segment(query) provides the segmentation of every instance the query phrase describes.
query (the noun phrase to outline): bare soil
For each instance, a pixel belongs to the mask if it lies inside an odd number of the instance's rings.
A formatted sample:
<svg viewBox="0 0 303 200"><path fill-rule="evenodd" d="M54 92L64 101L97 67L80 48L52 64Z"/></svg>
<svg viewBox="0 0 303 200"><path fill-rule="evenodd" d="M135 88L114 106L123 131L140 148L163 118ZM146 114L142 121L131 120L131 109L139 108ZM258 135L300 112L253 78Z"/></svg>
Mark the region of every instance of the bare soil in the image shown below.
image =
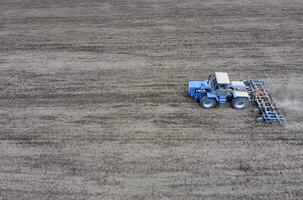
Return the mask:
<svg viewBox="0 0 303 200"><path fill-rule="evenodd" d="M303 73L303 0L177 0L127 0L96 1L64 0L43 1L39 0L0 0L0 199L57 199L175 199L302 199L303 193ZM192 79L205 79L215 71L227 71L233 80L262 79L266 81L273 96L287 118L284 126L256 121L252 106L242 111L234 110L228 105L209 110L203 109L194 101L187 96L187 82Z"/></svg>

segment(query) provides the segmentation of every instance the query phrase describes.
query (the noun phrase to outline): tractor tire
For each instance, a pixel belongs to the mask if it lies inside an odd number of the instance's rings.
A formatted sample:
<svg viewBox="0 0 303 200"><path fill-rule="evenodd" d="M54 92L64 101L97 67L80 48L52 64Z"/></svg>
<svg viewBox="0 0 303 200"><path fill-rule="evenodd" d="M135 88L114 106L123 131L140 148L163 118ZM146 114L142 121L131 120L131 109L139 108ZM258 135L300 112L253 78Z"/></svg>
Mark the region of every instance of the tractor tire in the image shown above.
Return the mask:
<svg viewBox="0 0 303 200"><path fill-rule="evenodd" d="M238 98L234 98L232 101L232 107L235 109L244 109L248 103L248 99L247 98L243 98L239 97Z"/></svg>
<svg viewBox="0 0 303 200"><path fill-rule="evenodd" d="M208 109L213 108L215 107L217 103L216 99L212 98L208 98L207 96L203 96L200 100L200 105L204 108Z"/></svg>

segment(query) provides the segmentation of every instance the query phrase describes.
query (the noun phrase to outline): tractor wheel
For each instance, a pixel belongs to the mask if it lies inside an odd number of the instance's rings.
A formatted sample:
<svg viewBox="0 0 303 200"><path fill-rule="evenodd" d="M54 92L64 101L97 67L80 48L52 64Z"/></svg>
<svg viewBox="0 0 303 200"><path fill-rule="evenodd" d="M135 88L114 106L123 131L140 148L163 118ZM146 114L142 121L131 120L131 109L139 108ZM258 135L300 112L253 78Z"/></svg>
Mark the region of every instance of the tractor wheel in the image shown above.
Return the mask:
<svg viewBox="0 0 303 200"><path fill-rule="evenodd" d="M203 108L210 109L208 108L213 108L215 107L217 103L215 99L213 98L208 98L207 96L203 96L200 100L200 103Z"/></svg>
<svg viewBox="0 0 303 200"><path fill-rule="evenodd" d="M237 97L239 98L234 98L232 101L232 107L235 109L241 109L245 108L248 102L248 99L246 98Z"/></svg>

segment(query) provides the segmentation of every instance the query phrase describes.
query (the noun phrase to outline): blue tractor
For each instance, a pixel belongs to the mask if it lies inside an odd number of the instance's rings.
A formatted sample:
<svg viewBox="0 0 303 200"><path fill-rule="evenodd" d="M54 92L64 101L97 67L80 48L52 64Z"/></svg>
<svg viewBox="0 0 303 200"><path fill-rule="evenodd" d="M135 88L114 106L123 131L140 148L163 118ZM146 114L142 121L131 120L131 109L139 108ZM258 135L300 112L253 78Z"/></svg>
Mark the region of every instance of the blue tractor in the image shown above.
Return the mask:
<svg viewBox="0 0 303 200"><path fill-rule="evenodd" d="M241 109L245 108L248 103L249 103L250 97L246 89L246 84L242 81L230 81L227 73L223 72L215 72L214 75L210 75L208 79L203 81L197 80L193 80L189 81L189 96L194 99L200 102L201 106L208 109L213 108L218 104L222 105L226 103L227 101L231 102L233 108L237 109Z"/></svg>

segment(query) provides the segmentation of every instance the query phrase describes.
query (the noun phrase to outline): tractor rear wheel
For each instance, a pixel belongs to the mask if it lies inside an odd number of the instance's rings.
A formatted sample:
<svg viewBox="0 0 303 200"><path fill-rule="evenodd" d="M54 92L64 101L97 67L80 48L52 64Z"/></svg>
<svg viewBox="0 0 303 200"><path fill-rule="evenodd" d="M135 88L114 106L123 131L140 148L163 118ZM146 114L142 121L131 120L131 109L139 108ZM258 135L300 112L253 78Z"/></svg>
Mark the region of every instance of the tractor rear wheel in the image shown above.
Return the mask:
<svg viewBox="0 0 303 200"><path fill-rule="evenodd" d="M207 109L212 108L214 108L216 105L217 104L216 99L212 98L208 98L207 96L203 96L200 100L200 103L202 107Z"/></svg>
<svg viewBox="0 0 303 200"><path fill-rule="evenodd" d="M232 107L235 109L241 109L245 108L248 103L248 99L247 98L243 98L239 97L238 98L234 98L232 101Z"/></svg>

